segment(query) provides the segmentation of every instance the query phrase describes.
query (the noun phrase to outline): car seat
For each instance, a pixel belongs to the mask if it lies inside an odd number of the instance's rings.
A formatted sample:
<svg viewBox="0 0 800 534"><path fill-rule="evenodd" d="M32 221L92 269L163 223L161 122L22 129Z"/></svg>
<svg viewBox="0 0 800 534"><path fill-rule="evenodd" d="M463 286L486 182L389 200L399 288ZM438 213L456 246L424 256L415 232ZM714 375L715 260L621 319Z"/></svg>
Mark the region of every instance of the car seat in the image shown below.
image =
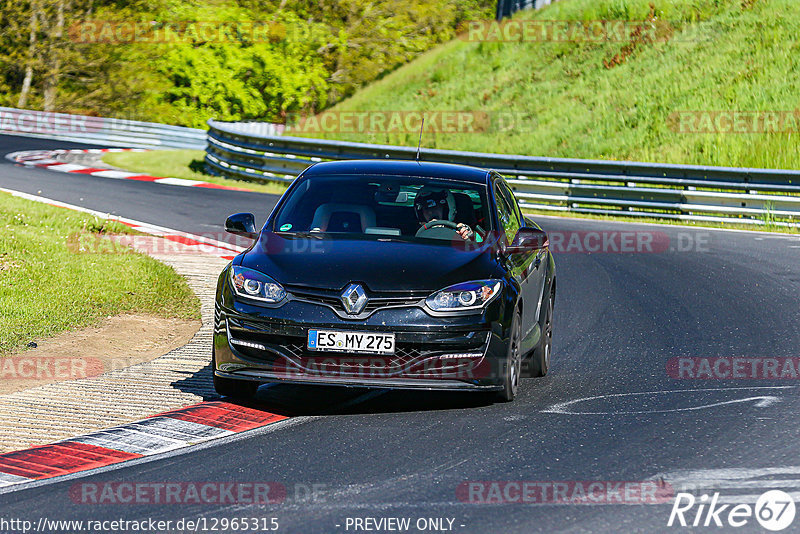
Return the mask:
<svg viewBox="0 0 800 534"><path fill-rule="evenodd" d="M324 232L350 232L363 233L366 228L376 226L376 216L373 209L365 205L341 203L326 203L319 206L315 211L311 226L312 230L317 229Z"/></svg>

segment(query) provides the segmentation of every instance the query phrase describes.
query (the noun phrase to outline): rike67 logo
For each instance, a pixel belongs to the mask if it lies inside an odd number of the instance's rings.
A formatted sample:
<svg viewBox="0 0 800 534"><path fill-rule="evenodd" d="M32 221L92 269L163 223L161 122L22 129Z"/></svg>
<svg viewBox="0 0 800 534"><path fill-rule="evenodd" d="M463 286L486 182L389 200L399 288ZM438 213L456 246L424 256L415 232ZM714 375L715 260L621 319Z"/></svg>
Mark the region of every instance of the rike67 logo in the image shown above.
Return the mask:
<svg viewBox="0 0 800 534"><path fill-rule="evenodd" d="M759 496L754 505L741 503L742 504L720 503L720 493L714 493L710 500L708 495L704 494L697 498L689 493L677 493L667 525L667 526L698 527L732 527L737 528L747 525L754 517L761 527L769 531L782 531L793 523L796 512L795 503L791 495L783 491L777 490L770 490Z"/></svg>

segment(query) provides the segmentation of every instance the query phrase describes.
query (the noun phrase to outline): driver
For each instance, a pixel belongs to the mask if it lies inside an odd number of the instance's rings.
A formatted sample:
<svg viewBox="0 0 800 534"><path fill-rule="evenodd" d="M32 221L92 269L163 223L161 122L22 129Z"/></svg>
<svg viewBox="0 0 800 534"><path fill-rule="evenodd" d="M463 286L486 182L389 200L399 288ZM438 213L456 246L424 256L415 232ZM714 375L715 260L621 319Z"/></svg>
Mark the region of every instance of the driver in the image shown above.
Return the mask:
<svg viewBox="0 0 800 534"><path fill-rule="evenodd" d="M441 221L453 223L455 218L456 204L452 192L442 189L434 189L424 185L419 191L414 200L414 207L416 215L421 225L420 230L426 229L432 227L431 223L435 223ZM467 225L459 222L454 230L463 240L474 239L475 232Z"/></svg>

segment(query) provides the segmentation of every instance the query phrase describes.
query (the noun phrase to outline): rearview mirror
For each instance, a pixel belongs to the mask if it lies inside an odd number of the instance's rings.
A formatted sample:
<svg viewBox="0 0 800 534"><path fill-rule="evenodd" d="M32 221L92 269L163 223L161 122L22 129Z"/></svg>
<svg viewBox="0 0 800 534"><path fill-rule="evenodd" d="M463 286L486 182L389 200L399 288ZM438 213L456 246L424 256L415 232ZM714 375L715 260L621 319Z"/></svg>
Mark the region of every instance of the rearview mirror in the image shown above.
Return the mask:
<svg viewBox="0 0 800 534"><path fill-rule="evenodd" d="M232 234L239 235L253 239L257 239L258 235L255 226L255 222L254 215L250 213L238 213L229 216L225 222L225 231Z"/></svg>
<svg viewBox="0 0 800 534"><path fill-rule="evenodd" d="M518 231L511 244L505 247L504 254L527 253L543 249L549 247L549 241L546 233L538 228L532 227L521 227Z"/></svg>

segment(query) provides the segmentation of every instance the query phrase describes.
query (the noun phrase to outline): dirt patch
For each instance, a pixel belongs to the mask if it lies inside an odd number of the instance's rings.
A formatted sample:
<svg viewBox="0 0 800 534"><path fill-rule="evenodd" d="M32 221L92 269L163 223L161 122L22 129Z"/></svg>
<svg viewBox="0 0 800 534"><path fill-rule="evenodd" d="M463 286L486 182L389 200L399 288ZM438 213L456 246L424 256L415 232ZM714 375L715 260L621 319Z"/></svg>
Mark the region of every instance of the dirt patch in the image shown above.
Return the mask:
<svg viewBox="0 0 800 534"><path fill-rule="evenodd" d="M106 318L100 325L60 334L39 343L38 347L0 357L0 395L11 393L50 383L81 379L128 367L135 364L152 360L188 343L201 326L200 321L194 320L167 319L141 314L129 314Z"/></svg>
<svg viewBox="0 0 800 534"><path fill-rule="evenodd" d="M19 262L13 261L9 259L8 253L0 253L0 271L13 269L19 267Z"/></svg>

